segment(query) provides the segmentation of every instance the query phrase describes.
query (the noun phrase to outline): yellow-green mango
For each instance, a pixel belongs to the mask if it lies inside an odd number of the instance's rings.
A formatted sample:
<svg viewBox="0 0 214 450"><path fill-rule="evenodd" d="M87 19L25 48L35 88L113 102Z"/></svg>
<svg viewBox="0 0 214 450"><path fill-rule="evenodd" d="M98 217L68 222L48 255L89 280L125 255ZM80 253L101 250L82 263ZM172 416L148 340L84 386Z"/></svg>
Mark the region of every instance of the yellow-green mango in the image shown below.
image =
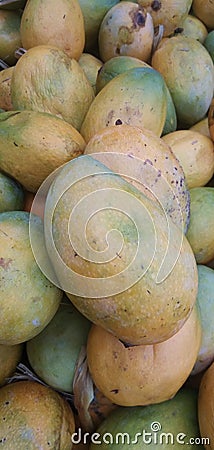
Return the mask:
<svg viewBox="0 0 214 450"><path fill-rule="evenodd" d="M198 291L196 304L197 304L200 312L201 322L202 338L201 343L196 362L192 371L192 375L199 373L206 369L214 360L214 324L213 320L214 298L214 270L211 268L204 265L198 264Z"/></svg>
<svg viewBox="0 0 214 450"><path fill-rule="evenodd" d="M13 211L11 212L5 212L0 214L0 283L1 287L0 306L1 311L0 322L0 344L7 345L12 345L21 343L30 339L37 334L42 331L55 314L59 306L62 296L62 291L51 283L43 274L39 268L33 254L30 241L29 230L29 213L21 211ZM34 230L34 234L36 242L41 243L41 220L36 216L32 216L31 221Z"/></svg>
<svg viewBox="0 0 214 450"><path fill-rule="evenodd" d="M10 111L0 114L0 169L11 176L22 184L27 191L36 192L39 187L48 175L58 167L75 157L83 153L85 146L84 140L78 131L72 125L58 117L51 114L24 110L22 111Z"/></svg>
<svg viewBox="0 0 214 450"><path fill-rule="evenodd" d="M178 331L188 318L195 303L197 292L197 267L191 247L180 229L167 217L156 203L146 197L129 183L90 156L86 155L77 158L63 166L51 185L47 195L44 220L45 240L47 251L59 284L79 311L93 322L102 326L125 342L133 344L148 344L160 342L167 339ZM39 255L41 249L37 249Z"/></svg>
<svg viewBox="0 0 214 450"><path fill-rule="evenodd" d="M213 187L206 187L196 187L189 190L190 194L190 220L189 225L186 236L191 246L198 264L205 264L209 262L214 259L214 191Z"/></svg>
<svg viewBox="0 0 214 450"><path fill-rule="evenodd" d="M83 315L78 312L70 302L63 299L56 314L42 332L27 342L26 347L27 355L32 368L39 377L50 386L61 391L73 392L73 383L76 366L82 347L86 345L88 332L90 328L91 324Z"/></svg>
<svg viewBox="0 0 214 450"><path fill-rule="evenodd" d="M15 181L15 180L1 172L0 173L0 213L8 211L21 210L23 209L24 205L24 191L21 185Z"/></svg>
<svg viewBox="0 0 214 450"><path fill-rule="evenodd" d="M168 39L162 40L153 55L151 65L162 74L171 94L176 110L179 128L188 128L200 120L204 118L209 108L213 96L214 82L214 66L210 55L203 45L195 39L180 35Z"/></svg>
<svg viewBox="0 0 214 450"><path fill-rule="evenodd" d="M165 83L163 78L158 71L148 67L134 67L111 80L96 96L88 110L81 128L81 133L86 142L97 132L102 128L123 123L149 129L159 136L161 135L166 120L167 102L167 97Z"/></svg>
<svg viewBox="0 0 214 450"><path fill-rule="evenodd" d="M204 450L203 445L190 443L190 439L199 439L200 434L199 430L197 414L197 391L193 389L182 388L172 399L154 405L126 407L119 407L108 416L99 426L97 430L100 444L99 448L103 450L109 447L113 450L121 450L125 448L132 450L146 450L149 448L152 450L166 450L169 448L176 450L180 450L182 445L188 450L194 449ZM97 447L97 439L90 443L89 450L95 450ZM117 384L115 380L115 387Z"/></svg>

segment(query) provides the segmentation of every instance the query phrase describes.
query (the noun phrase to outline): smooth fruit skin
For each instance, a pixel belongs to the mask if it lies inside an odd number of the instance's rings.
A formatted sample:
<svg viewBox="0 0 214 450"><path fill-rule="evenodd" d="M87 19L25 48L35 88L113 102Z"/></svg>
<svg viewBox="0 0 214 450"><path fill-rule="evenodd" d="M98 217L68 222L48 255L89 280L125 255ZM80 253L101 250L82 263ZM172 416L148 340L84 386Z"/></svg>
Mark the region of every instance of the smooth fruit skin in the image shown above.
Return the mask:
<svg viewBox="0 0 214 450"><path fill-rule="evenodd" d="M147 344L160 342L175 334L182 326L191 312L196 299L197 289L197 271L195 259L191 247L180 229L169 220L166 224L165 215L155 202L149 199L119 176L112 172L105 166L87 155L75 159L64 166L59 175L52 184L47 197L45 213L45 239L47 251L61 285L76 308L93 322L102 326L126 342L134 344ZM102 254L103 247L107 230L119 230L113 241L111 251L111 260L100 264L90 260L90 251L83 259L76 248L84 249L85 238L95 251ZM157 274L169 241L170 247L166 278L157 284ZM75 222L70 239L68 232L69 216L75 205L80 205L87 197L87 202L81 214L73 215ZM146 272L154 242L153 229L147 215L148 211L156 227L157 245L154 259ZM135 256L139 241L137 231L141 234L141 224L143 224L143 252ZM96 211L88 222L85 235L83 216L88 211L87 207ZM112 213L116 194L119 199L121 212L116 210ZM101 216L99 220L99 208L94 199L94 195L102 200ZM172 240L168 240L167 225L170 221L171 236ZM52 226L55 249L49 231L49 226ZM73 277L67 268L71 269L81 276ZM177 257L175 265L171 266L171 260L176 253ZM120 234L125 240L120 252L121 242ZM143 276L135 279L138 269ZM110 285L104 278L112 276ZM95 279L100 279L98 288ZM130 270L125 271L131 263ZM65 194L61 196L61 188ZM64 192L64 186L69 183ZM54 215L51 214L54 206ZM72 242L76 242L74 248Z"/></svg>
<svg viewBox="0 0 214 450"><path fill-rule="evenodd" d="M28 0L24 9L21 20L20 32L21 36L22 46L27 49L40 45L45 44L56 46L64 51L70 58L79 59L84 48L85 42L85 38L84 21L81 9L78 0L46 0L45 2L42 0Z"/></svg>
<svg viewBox="0 0 214 450"><path fill-rule="evenodd" d="M0 387L8 382L8 378L12 376L14 373L16 369L17 364L21 361L23 355L24 345L22 344L19 344L15 345L0 345Z"/></svg>
<svg viewBox="0 0 214 450"><path fill-rule="evenodd" d="M194 15L200 19L207 27L209 29L213 29L214 27L214 5L213 0L193 0L192 4L192 8Z"/></svg>
<svg viewBox="0 0 214 450"><path fill-rule="evenodd" d="M123 123L149 129L160 136L162 132L166 118L167 103L165 83L160 73L153 69L148 67L135 67L119 75L110 81L96 96L89 108L81 127L81 133L87 143L92 136L102 128Z"/></svg>
<svg viewBox="0 0 214 450"><path fill-rule="evenodd" d="M57 392L48 387L33 381L19 381L6 385L0 389L0 440L6 449L14 449L14 448L34 450L41 448L45 450L55 449L72 450L72 445L71 438L75 429L74 416L71 408L64 398L60 396Z"/></svg>
<svg viewBox="0 0 214 450"><path fill-rule="evenodd" d="M188 16L182 21L181 26L178 30L181 30L181 34L184 36L189 37L196 39L203 44L208 34L208 32L206 26L196 17L190 14L188 14Z"/></svg>
<svg viewBox="0 0 214 450"><path fill-rule="evenodd" d="M142 345L127 347L119 340L114 336L102 328L94 325L91 329L89 333L87 345L87 359L90 373L95 384L102 393L113 403L123 406L130 406L145 405L155 403L160 403L173 397L182 386L190 374L197 357L201 341L201 330L200 317L195 306L190 316L181 329L171 338L161 343L154 345Z"/></svg>
<svg viewBox="0 0 214 450"><path fill-rule="evenodd" d="M179 128L188 128L200 120L204 118L209 108L213 96L214 76L214 66L210 55L203 45L195 39L179 35L162 41L154 53L152 59L151 65L162 74L171 94L176 110Z"/></svg>
<svg viewBox="0 0 214 450"><path fill-rule="evenodd" d="M145 450L149 448L152 450L161 449L166 450L170 448L178 450L183 446L187 449L198 449L203 450L203 445L190 444L190 438L199 438L200 435L197 418L197 393L195 390L182 388L173 399L154 405L131 407L121 407L117 409L107 417L97 429L98 436L94 436L94 442L91 440L90 450L95 450L98 446L96 441L100 441L99 448L103 450L110 447L113 450L121 450L125 448L132 450Z"/></svg>
<svg viewBox="0 0 214 450"><path fill-rule="evenodd" d="M213 425L214 421L214 413L213 415L214 409L214 363L212 363L210 367L206 370L203 376L199 387L198 404L198 415L199 425L201 436L208 439L210 441L204 445L206 450L214 450L214 429Z"/></svg>
<svg viewBox="0 0 214 450"><path fill-rule="evenodd" d="M97 50L98 44L98 36L100 25L104 17L108 10L118 3L119 3L119 0L78 0L83 14L84 19L85 37L85 51L93 54L94 52L97 53L98 49Z"/></svg>
<svg viewBox="0 0 214 450"><path fill-rule="evenodd" d="M36 263L31 247L29 235L29 213L21 211L13 211L0 214L0 226L1 230L0 237L0 273L1 293L0 304L1 308L0 327L0 344L11 345L23 342L31 338L40 332L45 327L55 314L59 306L62 296L62 292L49 281L42 273ZM31 219L34 226L34 235L39 243L42 237L41 230L41 220L35 216Z"/></svg>
<svg viewBox="0 0 214 450"><path fill-rule="evenodd" d="M1 71L0 72L0 108L6 111L12 110L13 109L12 105L10 88L11 84L11 80L13 71L13 66L8 68Z"/></svg>
<svg viewBox="0 0 214 450"><path fill-rule="evenodd" d="M21 40L20 31L21 15L19 11L0 10L0 58L4 60L9 66L15 64L17 60L14 54L16 49L18 49L22 44Z"/></svg>
<svg viewBox="0 0 214 450"><path fill-rule="evenodd" d="M190 221L188 230L186 236L190 244L195 256L196 260L198 264L205 264L211 261L214 257L214 191L212 187L203 187L190 188Z"/></svg>
<svg viewBox="0 0 214 450"><path fill-rule="evenodd" d="M202 334L202 338L200 348L198 353L196 362L193 369L192 374L194 375L199 373L206 369L214 360L214 328L213 319L214 297L214 270L211 268L204 265L198 264L198 285L197 304L200 311Z"/></svg>
<svg viewBox="0 0 214 450"><path fill-rule="evenodd" d="M194 130L177 130L163 137L164 141L170 146L173 152L180 162L185 174L187 185L189 189L196 187L205 186L211 179L214 173L214 147L211 138L204 135Z"/></svg>
<svg viewBox="0 0 214 450"><path fill-rule="evenodd" d="M58 310L53 318L41 333L27 342L26 347L28 358L32 368L40 378L50 386L61 391L73 392L73 380L77 362L82 346L86 346L87 337L91 324L86 318L77 311L69 301L61 303Z"/></svg>
<svg viewBox="0 0 214 450"><path fill-rule="evenodd" d="M101 60L89 53L82 53L78 61L91 85L94 91L95 96L96 94L96 82L98 73L101 68L103 64Z"/></svg>
<svg viewBox="0 0 214 450"><path fill-rule="evenodd" d="M0 172L0 213L10 211L18 210L22 210L24 205L24 191L21 185L15 181L15 180Z"/></svg>
<svg viewBox="0 0 214 450"><path fill-rule="evenodd" d="M0 169L18 181L27 190L35 193L49 174L62 165L72 159L82 154L86 144L84 140L80 134L72 125L58 117L51 114L34 111L22 110L24 111L11 111L0 114Z"/></svg>

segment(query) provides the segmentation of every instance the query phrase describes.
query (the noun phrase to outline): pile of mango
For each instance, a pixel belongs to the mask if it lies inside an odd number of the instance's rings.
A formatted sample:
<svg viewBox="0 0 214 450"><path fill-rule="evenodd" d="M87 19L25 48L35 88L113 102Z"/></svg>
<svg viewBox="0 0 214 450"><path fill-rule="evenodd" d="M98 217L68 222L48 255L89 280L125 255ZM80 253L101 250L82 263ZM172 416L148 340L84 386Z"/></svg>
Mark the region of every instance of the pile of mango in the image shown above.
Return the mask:
<svg viewBox="0 0 214 450"><path fill-rule="evenodd" d="M186 448L214 449L214 122L214 2L210 0L135 0L0 0L0 407L0 444L5 448L55 450L108 449L180 448L184 443Z"/></svg>

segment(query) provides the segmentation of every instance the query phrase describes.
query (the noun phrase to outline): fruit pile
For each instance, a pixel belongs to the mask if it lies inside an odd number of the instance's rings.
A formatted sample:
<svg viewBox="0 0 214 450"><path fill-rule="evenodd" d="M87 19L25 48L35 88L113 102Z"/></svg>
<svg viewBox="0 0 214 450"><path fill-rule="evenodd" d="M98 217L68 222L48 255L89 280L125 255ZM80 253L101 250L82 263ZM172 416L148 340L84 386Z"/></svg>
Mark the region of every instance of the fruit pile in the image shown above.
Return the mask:
<svg viewBox="0 0 214 450"><path fill-rule="evenodd" d="M214 449L214 183L214 2L210 0L121 1L117 0L0 0L0 377L0 444L6 449L49 449L58 450L107 448L115 449L178 448L185 443L185 448Z"/></svg>

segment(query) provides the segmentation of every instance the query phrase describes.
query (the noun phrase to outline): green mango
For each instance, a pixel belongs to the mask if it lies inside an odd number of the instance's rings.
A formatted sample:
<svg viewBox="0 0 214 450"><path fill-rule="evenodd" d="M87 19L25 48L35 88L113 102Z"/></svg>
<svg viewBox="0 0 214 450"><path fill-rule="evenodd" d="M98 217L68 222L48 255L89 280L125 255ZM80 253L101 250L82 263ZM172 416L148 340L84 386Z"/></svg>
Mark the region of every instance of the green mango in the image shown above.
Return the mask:
<svg viewBox="0 0 214 450"><path fill-rule="evenodd" d="M43 331L32 339L27 342L26 348L29 361L33 369L42 380L52 387L61 391L73 393L73 382L77 361L82 347L86 346L88 332L90 328L91 324L87 319L76 310L70 301L66 302L63 301L55 315Z"/></svg>
<svg viewBox="0 0 214 450"><path fill-rule="evenodd" d="M197 417L197 391L185 388L182 388L173 399L154 405L150 405L143 407L119 407L108 416L101 424L96 431L97 435L92 435L89 450L95 450L100 440L99 448L102 450L109 448L112 450L127 448L131 450L144 450L149 449L153 450L160 449L166 450L170 448L179 450L183 444L186 449L205 449L200 442L200 435ZM73 437L73 442L77 442L78 436L78 432Z"/></svg>
<svg viewBox="0 0 214 450"><path fill-rule="evenodd" d="M21 185L14 180L8 176L0 172L0 213L8 211L22 210L24 206L24 191Z"/></svg>

